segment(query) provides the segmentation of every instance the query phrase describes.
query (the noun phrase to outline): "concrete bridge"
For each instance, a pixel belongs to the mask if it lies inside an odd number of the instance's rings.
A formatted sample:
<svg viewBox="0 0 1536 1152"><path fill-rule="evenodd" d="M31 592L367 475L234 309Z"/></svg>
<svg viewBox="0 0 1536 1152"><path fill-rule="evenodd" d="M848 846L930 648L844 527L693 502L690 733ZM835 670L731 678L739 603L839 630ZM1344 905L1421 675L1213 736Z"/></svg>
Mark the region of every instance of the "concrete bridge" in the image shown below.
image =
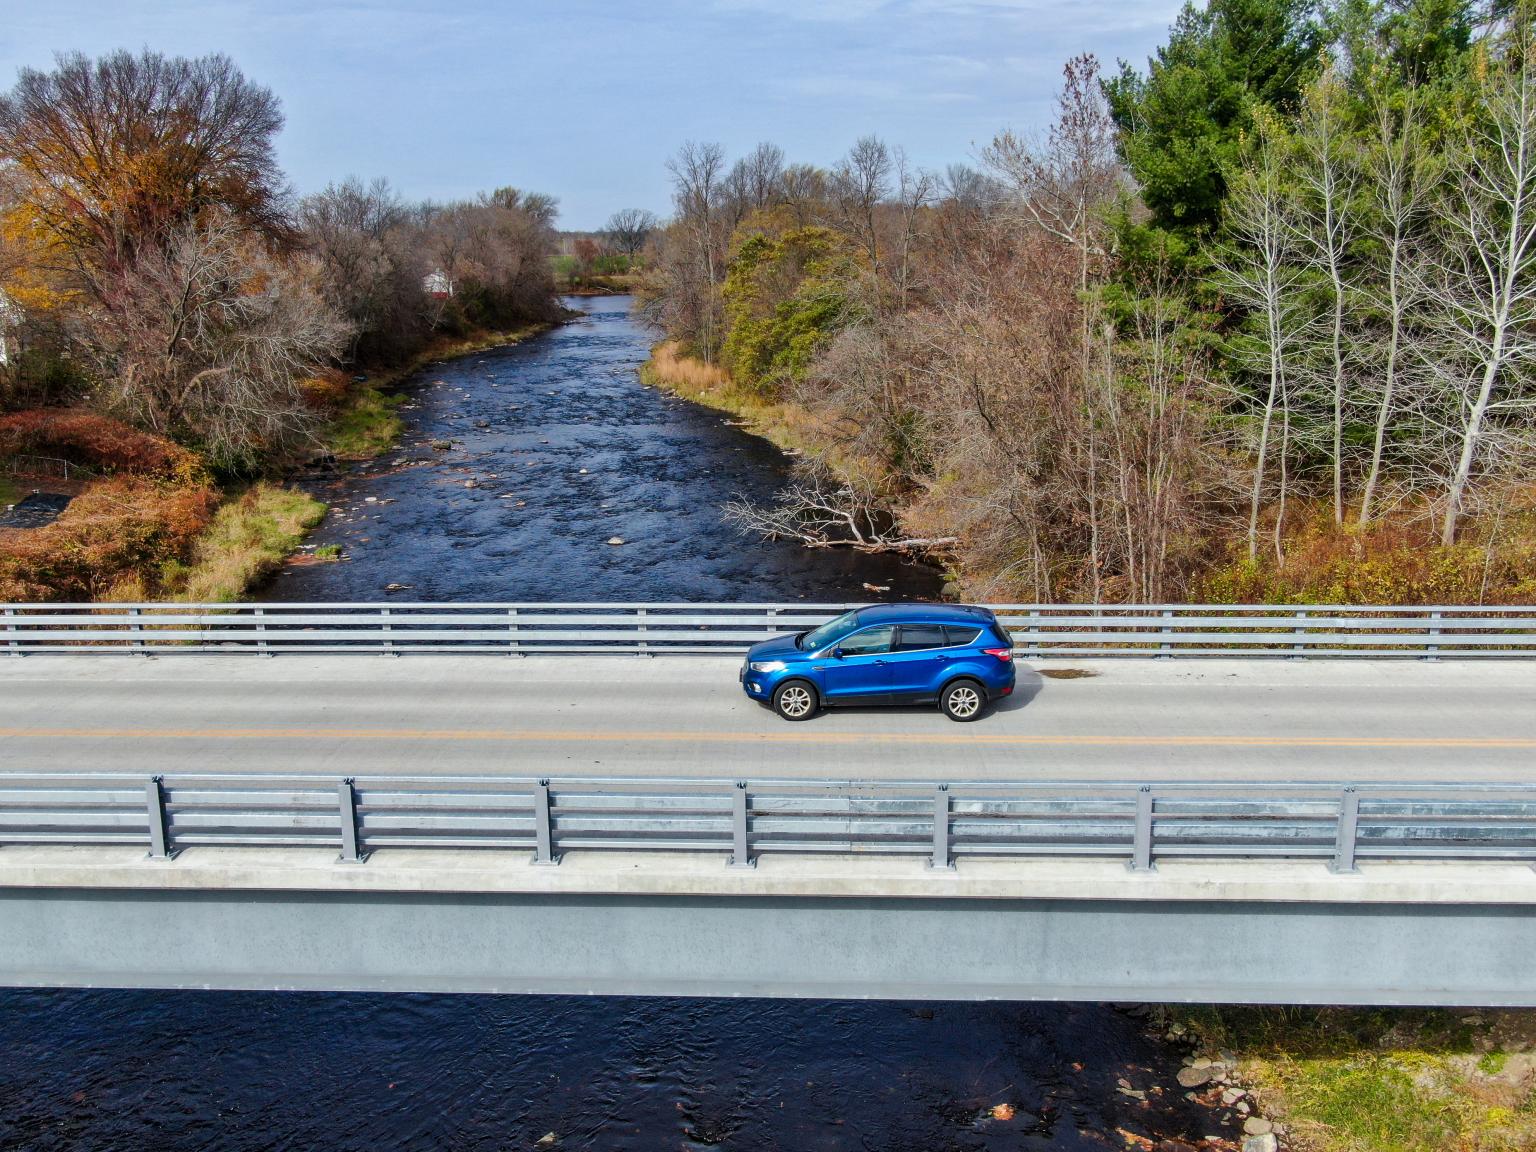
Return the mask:
<svg viewBox="0 0 1536 1152"><path fill-rule="evenodd" d="M477 776L879 780L926 789L932 781L1076 781L1088 802L1110 783L1320 786L1326 819L1306 854L1156 852L1153 869L1131 869L1133 843L1100 854L955 854L953 870L935 869L926 843L892 852L762 853L754 868L731 868L731 841L689 849L567 851L558 867L540 866L526 847L378 846L364 863L339 861L335 844L186 844L173 860L147 858L144 845L0 841L0 983L19 984L843 996L1029 997L1379 1003L1536 1004L1536 852L1524 807L1498 818L1518 826L1497 857L1361 856L1357 871L1330 872L1343 785L1536 784L1536 661L1123 660L1079 655L1024 663L1016 698L977 725L957 727L930 709L853 710L790 726L740 696L734 655L586 656L514 660L448 654L397 660L286 653L276 660L107 658L53 654L0 662L0 790L25 773L108 772L146 776L234 772L324 774L332 807L337 779Z"/></svg>

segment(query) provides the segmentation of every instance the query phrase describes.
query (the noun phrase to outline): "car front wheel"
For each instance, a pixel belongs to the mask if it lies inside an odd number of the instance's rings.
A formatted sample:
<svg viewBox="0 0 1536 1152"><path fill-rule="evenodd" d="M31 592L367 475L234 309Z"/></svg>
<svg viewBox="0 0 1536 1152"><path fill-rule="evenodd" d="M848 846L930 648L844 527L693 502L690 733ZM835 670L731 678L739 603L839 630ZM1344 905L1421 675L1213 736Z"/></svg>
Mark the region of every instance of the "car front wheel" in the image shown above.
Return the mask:
<svg viewBox="0 0 1536 1152"><path fill-rule="evenodd" d="M782 684L775 690L772 701L774 709L782 718L792 721L800 721L808 719L816 712L818 704L815 688L803 680L791 680Z"/></svg>
<svg viewBox="0 0 1536 1152"><path fill-rule="evenodd" d="M959 722L969 722L978 719L982 713L986 700L984 691L976 682L969 680L958 680L945 687L940 698L940 708L952 720Z"/></svg>

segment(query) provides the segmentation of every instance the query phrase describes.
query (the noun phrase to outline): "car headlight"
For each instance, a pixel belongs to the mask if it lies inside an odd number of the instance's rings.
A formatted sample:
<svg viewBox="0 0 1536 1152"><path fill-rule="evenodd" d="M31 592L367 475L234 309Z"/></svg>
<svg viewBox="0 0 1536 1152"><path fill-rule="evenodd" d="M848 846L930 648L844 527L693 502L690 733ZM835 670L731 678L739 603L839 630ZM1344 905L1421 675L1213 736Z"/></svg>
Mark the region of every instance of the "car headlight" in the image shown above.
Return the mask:
<svg viewBox="0 0 1536 1152"><path fill-rule="evenodd" d="M751 662L750 669L755 672L764 673L770 673L782 670L786 667L785 662L775 660L773 661Z"/></svg>

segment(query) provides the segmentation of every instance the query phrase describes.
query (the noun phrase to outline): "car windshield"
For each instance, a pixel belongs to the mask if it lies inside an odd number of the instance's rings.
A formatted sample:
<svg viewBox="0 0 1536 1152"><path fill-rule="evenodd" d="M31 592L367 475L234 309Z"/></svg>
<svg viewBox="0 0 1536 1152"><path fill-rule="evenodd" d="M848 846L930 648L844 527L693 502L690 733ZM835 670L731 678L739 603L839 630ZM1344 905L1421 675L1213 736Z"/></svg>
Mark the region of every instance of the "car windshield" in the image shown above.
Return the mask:
<svg viewBox="0 0 1536 1152"><path fill-rule="evenodd" d="M857 622L857 609L846 613L812 630L802 634L797 639L797 647L806 651L814 651L854 627Z"/></svg>

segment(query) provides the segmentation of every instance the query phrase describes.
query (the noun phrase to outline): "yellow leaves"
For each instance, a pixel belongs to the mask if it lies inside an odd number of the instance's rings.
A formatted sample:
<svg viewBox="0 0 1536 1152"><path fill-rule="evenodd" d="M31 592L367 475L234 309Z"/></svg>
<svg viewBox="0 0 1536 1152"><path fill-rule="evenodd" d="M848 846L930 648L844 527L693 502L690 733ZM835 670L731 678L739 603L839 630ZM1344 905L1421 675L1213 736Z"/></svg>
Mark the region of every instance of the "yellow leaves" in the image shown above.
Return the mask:
<svg viewBox="0 0 1536 1152"><path fill-rule="evenodd" d="M64 286L54 270L60 266L62 253L44 234L30 206L22 204L0 213L0 288L14 305L29 313L47 313L63 307L75 299L76 294Z"/></svg>

